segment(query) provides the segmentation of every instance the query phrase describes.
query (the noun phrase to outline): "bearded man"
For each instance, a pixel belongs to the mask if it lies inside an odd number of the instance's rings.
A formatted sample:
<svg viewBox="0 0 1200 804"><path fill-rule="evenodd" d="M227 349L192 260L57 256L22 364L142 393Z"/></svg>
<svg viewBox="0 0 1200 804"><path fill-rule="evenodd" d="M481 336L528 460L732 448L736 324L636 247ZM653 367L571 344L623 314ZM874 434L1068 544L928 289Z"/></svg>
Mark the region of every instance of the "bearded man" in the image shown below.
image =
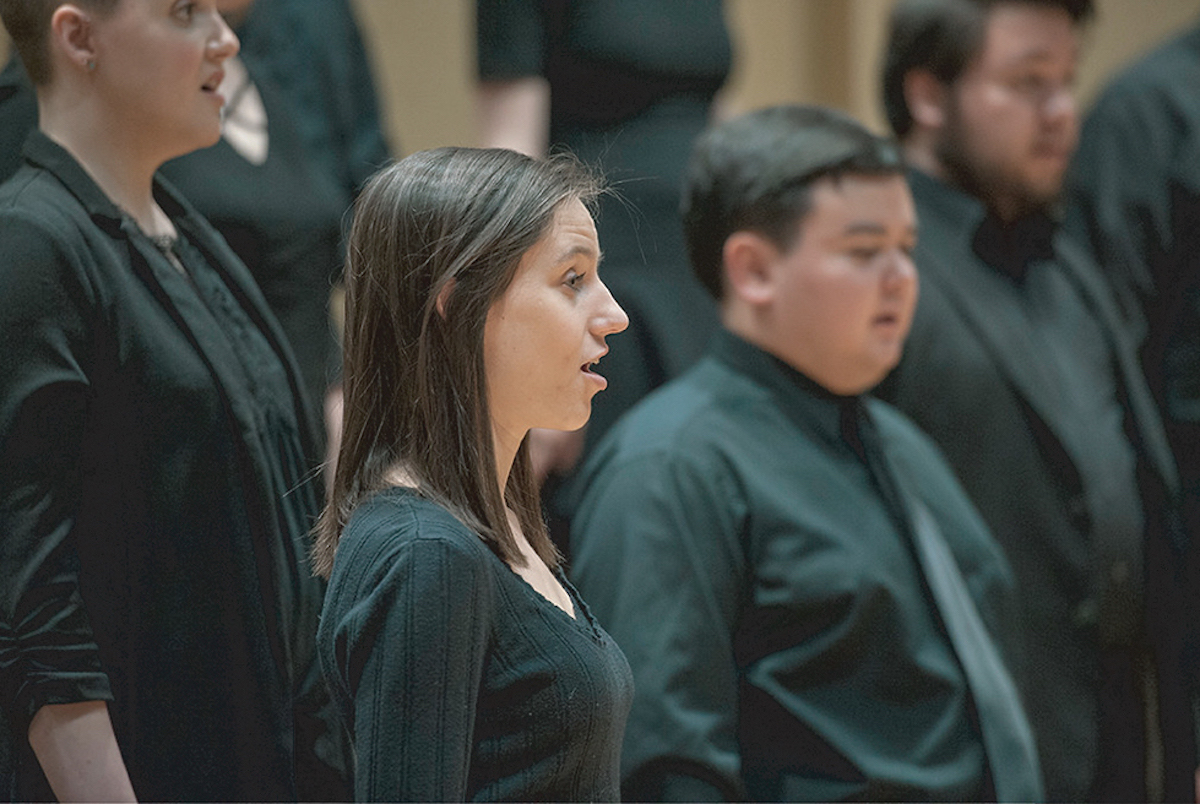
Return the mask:
<svg viewBox="0 0 1200 804"><path fill-rule="evenodd" d="M1195 754L1186 632L1197 619L1184 613L1188 550L1179 512L1177 475L1162 424L1107 286L1084 249L1065 237L1055 218L1056 201L1079 134L1073 86L1081 27L1093 11L1089 0L902 0L893 11L883 79L888 118L905 151L921 234L913 257L922 277L922 292L903 359L880 391L935 438L1006 553L1016 575L1027 655L1014 667L1037 740L1050 800L1192 800Z"/></svg>

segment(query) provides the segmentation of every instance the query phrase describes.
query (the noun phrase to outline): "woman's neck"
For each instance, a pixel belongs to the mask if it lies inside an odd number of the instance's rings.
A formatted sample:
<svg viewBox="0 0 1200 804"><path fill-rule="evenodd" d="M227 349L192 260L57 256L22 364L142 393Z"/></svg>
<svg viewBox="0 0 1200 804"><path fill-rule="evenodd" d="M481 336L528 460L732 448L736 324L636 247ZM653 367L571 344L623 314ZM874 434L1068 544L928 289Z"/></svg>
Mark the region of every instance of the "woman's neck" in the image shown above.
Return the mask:
<svg viewBox="0 0 1200 804"><path fill-rule="evenodd" d="M518 436L493 425L493 436L494 454L496 465L496 473L501 499L505 499L508 479L520 445L525 436L525 432Z"/></svg>
<svg viewBox="0 0 1200 804"><path fill-rule="evenodd" d="M86 98L76 98L74 103L53 95L47 98L39 96L39 129L74 157L102 190L116 205L130 215L144 232L151 236L174 235L174 229L169 219L156 203L153 196L153 175L164 160L145 153L136 147L136 133L126 138L119 127L109 125L98 108Z"/></svg>

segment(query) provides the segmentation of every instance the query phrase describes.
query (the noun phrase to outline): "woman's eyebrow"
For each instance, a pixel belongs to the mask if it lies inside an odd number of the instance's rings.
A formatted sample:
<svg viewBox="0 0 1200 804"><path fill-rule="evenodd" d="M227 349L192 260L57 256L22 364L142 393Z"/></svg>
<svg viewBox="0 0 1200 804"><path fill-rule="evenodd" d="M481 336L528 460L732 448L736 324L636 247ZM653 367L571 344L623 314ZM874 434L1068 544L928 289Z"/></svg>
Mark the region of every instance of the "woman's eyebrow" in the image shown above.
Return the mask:
<svg viewBox="0 0 1200 804"><path fill-rule="evenodd" d="M568 248L561 252L554 264L561 264L567 262L571 259L576 256L582 255L586 257L593 258L598 265L603 260L603 252L584 245L576 245Z"/></svg>

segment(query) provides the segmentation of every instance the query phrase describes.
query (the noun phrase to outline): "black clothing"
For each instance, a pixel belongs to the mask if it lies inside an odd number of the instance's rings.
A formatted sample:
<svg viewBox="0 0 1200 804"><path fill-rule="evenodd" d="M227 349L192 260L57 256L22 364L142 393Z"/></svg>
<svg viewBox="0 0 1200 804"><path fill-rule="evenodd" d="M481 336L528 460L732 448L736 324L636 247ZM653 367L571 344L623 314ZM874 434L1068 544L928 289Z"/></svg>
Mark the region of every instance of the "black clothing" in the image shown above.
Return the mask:
<svg viewBox="0 0 1200 804"><path fill-rule="evenodd" d="M314 641L321 592L305 561L307 533L319 508L319 484L306 472L307 419L291 354L252 279L214 230L163 183L155 183L156 200L178 228L177 267L110 201L66 151L35 130L25 144L26 165L0 189L0 522L0 702L20 744L14 796L38 799L51 795L25 738L30 718L45 704L107 699L117 738L137 796L146 800L287 800L312 791L299 787L322 775L311 744L296 744L298 735L321 733L302 703L321 705Z"/></svg>
<svg viewBox="0 0 1200 804"><path fill-rule="evenodd" d="M1138 667L1150 657L1157 663L1162 737L1167 750L1167 800L1191 794L1191 707L1183 690L1179 598L1183 534L1178 516L1177 479L1163 430L1107 291L1084 252L1042 216L1005 228L977 200L916 171L909 177L922 229L914 260L921 274L921 295L902 361L878 392L906 412L936 440L1013 565L1020 591L1019 623L1028 644L1027 660L1015 669L1038 740L1048 796L1053 800L1145 799L1140 689L1146 681Z"/></svg>
<svg viewBox="0 0 1200 804"><path fill-rule="evenodd" d="M14 52L0 75L0 183L12 176L23 163L22 146L29 131L36 127L38 116L36 97L19 59Z"/></svg>
<svg viewBox="0 0 1200 804"><path fill-rule="evenodd" d="M270 144L266 163L254 166L223 139L214 145L167 162L159 171L213 225L249 269L285 333L301 370L306 402L313 415L320 415L327 386L340 368L339 346L329 316L328 299L341 267L341 219L353 200L329 174L321 171L297 133L300 116L269 78L260 78L258 65L246 62L267 110ZM35 95L15 55L0 77L0 144L14 139L18 144L38 125ZM20 148L11 163L0 157L0 181L10 176L18 167ZM323 438L313 443L312 466L325 459ZM317 433L324 432L319 420L312 421Z"/></svg>
<svg viewBox="0 0 1200 804"><path fill-rule="evenodd" d="M225 141L170 161L159 171L220 233L250 271L284 331L298 363L309 407L319 418L327 388L340 371L340 352L329 310L329 295L342 270L342 224L362 184L388 157L366 55L354 17L345 0L257 0L238 31L241 58L262 99L267 116L269 147L266 163L254 166ZM0 182L20 166L20 145L37 123L37 106L33 89L15 53L0 76ZM312 465L325 459L323 439L313 446ZM231 97L226 112L238 101Z"/></svg>
<svg viewBox="0 0 1200 804"><path fill-rule="evenodd" d="M704 360L639 404L608 434L581 474L586 491L572 527L573 577L631 662L637 686L623 753L623 794L630 800L894 800L1038 799L1041 791L1032 737L1006 669L997 661L992 678L1008 680L987 691L989 707L978 707L960 657L964 648L1008 649L1012 580L1006 561L929 439L893 409L874 399L833 396L779 360L724 331ZM943 619L949 600L941 583L949 578L986 626L968 643ZM996 739L986 750L980 723Z"/></svg>
<svg viewBox="0 0 1200 804"><path fill-rule="evenodd" d="M478 68L484 80L544 75L551 86L552 140L559 141L572 129L605 127L625 122L666 97L691 94L710 98L722 85L730 69L732 51L720 0L584 0L521 0L498 3L491 0L477 0Z"/></svg>
<svg viewBox="0 0 1200 804"><path fill-rule="evenodd" d="M1128 68L1099 96L1085 122L1069 181L1068 227L1091 247L1095 260L1114 287L1124 315L1137 336L1146 378L1159 404L1187 494L1193 533L1200 525L1200 90L1200 23Z"/></svg>
<svg viewBox="0 0 1200 804"><path fill-rule="evenodd" d="M325 394L339 367L339 345L329 315L328 298L341 272L341 220L353 201L327 173L319 170L297 133L297 116L270 79L258 77L257 70L250 73L265 105L269 128L269 148L265 163L257 166L246 160L223 138L211 147L169 161L159 172L205 216L248 268L281 325L299 365L308 403L315 413L321 410ZM325 458L323 450L313 457L313 464Z"/></svg>
<svg viewBox="0 0 1200 804"><path fill-rule="evenodd" d="M575 619L541 596L447 510L405 489L390 488L365 501L356 510L339 543L318 639L322 666L334 696L354 734L357 762L355 782L357 800L440 800L611 801L617 800L619 751L632 690L629 667L613 641L601 630L568 582L558 573L574 604Z"/></svg>
<svg viewBox="0 0 1200 804"><path fill-rule="evenodd" d="M607 429L647 392L681 373L698 359L719 323L715 303L693 275L686 253L678 211L681 185L693 140L708 125L711 102L730 70L733 54L720 0L476 0L479 77L485 81L544 75L551 87L550 146L563 147L602 170L617 194L601 198L596 223L604 258L604 280L629 317L629 328L613 341L600 369L609 380L609 389L595 398L586 436L585 458ZM578 484L573 474L556 487L553 477L544 495L555 515L569 520Z"/></svg>
<svg viewBox="0 0 1200 804"><path fill-rule="evenodd" d="M251 69L256 81L265 79L280 89L293 115L299 137L306 147L306 158L316 172L331 179L339 187L347 208L367 179L389 160L390 148L384 134L370 62L350 0L255 0L244 22L236 29L242 46L239 55Z"/></svg>

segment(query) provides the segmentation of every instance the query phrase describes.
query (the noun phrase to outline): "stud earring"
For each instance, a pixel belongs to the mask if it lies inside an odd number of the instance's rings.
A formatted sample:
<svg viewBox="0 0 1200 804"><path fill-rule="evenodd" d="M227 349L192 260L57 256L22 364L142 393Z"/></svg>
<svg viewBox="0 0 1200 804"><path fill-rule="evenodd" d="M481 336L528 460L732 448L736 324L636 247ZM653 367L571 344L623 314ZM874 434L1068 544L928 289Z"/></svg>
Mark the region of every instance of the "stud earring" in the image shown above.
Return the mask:
<svg viewBox="0 0 1200 804"><path fill-rule="evenodd" d="M86 68L89 72L94 72L96 67L96 63L94 59L88 59L85 64Z"/></svg>

